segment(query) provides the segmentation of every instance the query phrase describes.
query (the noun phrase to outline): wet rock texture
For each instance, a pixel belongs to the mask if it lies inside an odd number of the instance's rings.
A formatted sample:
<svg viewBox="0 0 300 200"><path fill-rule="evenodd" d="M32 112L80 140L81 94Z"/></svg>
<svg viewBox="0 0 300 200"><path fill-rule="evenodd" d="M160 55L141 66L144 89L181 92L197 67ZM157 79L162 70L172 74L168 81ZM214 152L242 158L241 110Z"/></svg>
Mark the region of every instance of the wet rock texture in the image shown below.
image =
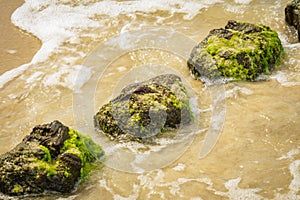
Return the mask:
<svg viewBox="0 0 300 200"><path fill-rule="evenodd" d="M94 117L95 125L98 129L102 130L110 139L122 142L133 141L143 142L151 140L155 136L163 134L166 130L178 128L181 125L187 124L191 122L193 116L189 106L189 101L186 90L181 81L180 77L172 74L167 74L158 76L149 80L125 87L117 97L101 107L99 111Z"/></svg>
<svg viewBox="0 0 300 200"><path fill-rule="evenodd" d="M300 43L300 1L298 0L294 0L290 2L289 2L286 7L285 10L285 19L288 24L295 27L298 33L298 40Z"/></svg>
<svg viewBox="0 0 300 200"><path fill-rule="evenodd" d="M23 141L12 150L0 156L0 192L10 195L37 194L47 191L52 191L65 193L73 190L75 185L79 178L87 174L92 162L103 156L103 152L100 146L96 145L89 137L80 134L74 130L68 128L58 121L53 121L55 122L34 127L31 133L24 138Z"/></svg>
<svg viewBox="0 0 300 200"><path fill-rule="evenodd" d="M245 23L234 21L228 21L228 24L223 28L211 30L208 36L196 46L192 51L188 62L188 66L192 74L197 78L204 79L202 80L208 79L211 81L219 80L223 78L238 80L254 81L260 74L267 74L275 68L275 65L279 64L281 60L283 52L283 48L277 33L266 26L257 24Z"/></svg>

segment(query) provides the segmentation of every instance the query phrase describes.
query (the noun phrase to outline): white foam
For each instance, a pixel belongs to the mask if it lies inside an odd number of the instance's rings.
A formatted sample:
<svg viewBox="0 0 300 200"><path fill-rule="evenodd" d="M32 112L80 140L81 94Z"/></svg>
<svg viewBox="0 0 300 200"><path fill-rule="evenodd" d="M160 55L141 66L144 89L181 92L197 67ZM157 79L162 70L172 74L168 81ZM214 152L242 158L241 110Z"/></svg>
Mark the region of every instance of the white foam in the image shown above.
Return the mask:
<svg viewBox="0 0 300 200"><path fill-rule="evenodd" d="M90 18L96 15L107 15L111 17L116 17L122 14L130 14L138 11L149 12L154 12L158 10L167 10L173 12L185 13L186 18L193 18L198 13L201 8L205 8L218 2L222 2L222 0L206 1L198 2L193 0L185 1L178 0L168 1L153 0L151 1L146 0L138 1L124 1L120 2L116 1L103 1L90 4L86 6L82 5L74 6L65 4L72 1L64 1L52 0L44 1L26 0L25 4L16 10L11 17L14 24L27 31L32 33L42 40L42 41L48 48L51 41L54 45L52 47L56 46L67 39L72 37L76 28L84 29L90 27L98 27L101 25Z"/></svg>
<svg viewBox="0 0 300 200"><path fill-rule="evenodd" d="M233 179L228 181L225 183L225 187L229 190L228 193L229 198L232 199L244 199L259 200L264 198L256 193L262 190L258 188L244 189L239 188L238 185L241 180L241 178L236 178L238 179Z"/></svg>
<svg viewBox="0 0 300 200"><path fill-rule="evenodd" d="M239 187L238 184L240 183L241 179L239 176L238 178L229 180L225 183L225 187L228 189L228 192L224 192L218 191L214 192L218 195L225 196L229 198L230 199L244 199L259 200L264 199L264 198L256 193L262 190L258 188L254 188L244 189Z"/></svg>
<svg viewBox="0 0 300 200"><path fill-rule="evenodd" d="M41 79L41 77L44 73L39 71L37 72L36 72L29 77L26 81L26 83L32 83L36 82L36 81Z"/></svg>
<svg viewBox="0 0 300 200"><path fill-rule="evenodd" d="M0 76L0 89L7 83L12 80L16 77L23 73L23 72L29 68L30 64L24 64L19 67L6 72L1 75Z"/></svg>
<svg viewBox="0 0 300 200"><path fill-rule="evenodd" d="M17 53L17 50L14 50L10 49L5 51L8 52L6 53L13 54Z"/></svg>
<svg viewBox="0 0 300 200"><path fill-rule="evenodd" d="M300 149L292 149L292 150L287 153L287 154L282 156L276 159L279 160L287 159L291 159L295 156L293 155L296 155L300 153Z"/></svg>
<svg viewBox="0 0 300 200"><path fill-rule="evenodd" d="M278 193L276 194L274 199L277 200L286 199L291 200L296 199L300 199L299 190L300 192L300 160L294 160L297 155L299 155L300 151L300 147L296 148L298 149L293 149L289 151L286 155L284 155L277 159L277 160L281 160L286 159L292 160L291 164L289 166L290 174L291 174L293 178L289 186L289 192L284 194L280 193Z"/></svg>
<svg viewBox="0 0 300 200"><path fill-rule="evenodd" d="M18 200L19 198L7 196L3 194L0 193L0 199L9 200Z"/></svg>
<svg viewBox="0 0 300 200"><path fill-rule="evenodd" d="M251 0L234 0L235 3L242 4L249 4L253 1Z"/></svg>
<svg viewBox="0 0 300 200"><path fill-rule="evenodd" d="M168 189L170 194L176 197L177 199L184 198L184 196L182 195L180 190L182 185L183 185L190 182L194 182L203 183L207 185L207 189L211 188L213 184L211 180L207 178L178 178L177 180L165 182L165 174L162 169L158 169L143 175L138 176L138 178L137 178L140 182L139 187L151 191L155 191L156 195L158 191L157 188L164 188ZM159 192L160 196L164 199L166 199L162 197L165 197L165 193L163 192ZM151 199L152 192L147 193L147 198Z"/></svg>
<svg viewBox="0 0 300 200"><path fill-rule="evenodd" d="M61 67L60 66L60 70L54 73L47 76L43 81L43 85L46 86L62 86L68 88L77 92L80 92L80 88L89 80L92 74L91 69L87 67L80 65L72 66L70 67L65 65Z"/></svg>
<svg viewBox="0 0 300 200"><path fill-rule="evenodd" d="M288 86L286 87L292 86L296 86L300 85L300 79L298 82L297 78L300 78L296 76L298 75L295 75L295 80L296 78L295 82L294 80L292 81L288 79L293 78L293 74L289 75L288 75L285 73L281 71L278 72L270 77L271 79L276 80L283 86Z"/></svg>
<svg viewBox="0 0 300 200"><path fill-rule="evenodd" d="M146 161L147 161L148 157L151 154L147 153L142 155L140 154L141 155L136 155L136 156L133 162L130 164L137 173L142 173L146 171L142 168L137 166L140 164Z"/></svg>
<svg viewBox="0 0 300 200"><path fill-rule="evenodd" d="M168 192L176 198L184 198L182 191L182 186L187 183L197 182L202 183L206 185L206 190L210 191L219 196L230 199L245 199L258 200L267 199L260 195L262 188L242 188L238 186L242 180L241 176L227 181L226 181L224 185L227 191L220 191L215 188L214 187L212 180L206 177L198 178L186 178L183 176L170 181L166 176L163 169L157 169L150 172L142 174L137 177L139 184L135 184L132 193L127 197L123 197L115 193L113 189L108 186L106 180L99 180L100 186L104 187L107 191L114 195L115 199L130 199L130 197L138 197L141 192L145 190L150 191L147 195L147 198L151 198L153 194L159 195L163 199ZM293 178L288 187L289 191L283 194L282 191L278 191L278 193L274 193L274 200L278 200L285 199L289 200L300 199L300 195L298 193L300 189L300 160L294 160L289 166L290 171ZM193 199L201 199L201 196L190 198ZM294 151L290 151L287 155L296 153ZM172 169L179 167L181 169L181 164L179 164ZM163 191L159 190L163 188Z"/></svg>
<svg viewBox="0 0 300 200"><path fill-rule="evenodd" d="M300 43L290 44L285 40L284 41L283 45L284 43L284 47L291 48L300 48ZM280 37L280 39L281 39L281 38Z"/></svg>
<svg viewBox="0 0 300 200"><path fill-rule="evenodd" d="M178 171L183 171L186 167L186 165L182 163L179 163L178 165L172 168L173 170Z"/></svg>
<svg viewBox="0 0 300 200"><path fill-rule="evenodd" d="M280 199L291 200L300 199L299 190L300 192L300 160L295 160L289 165L289 169L292 176L293 176L293 180L291 182L289 186L289 192L284 194L280 193L276 193L274 199L275 200L282 200Z"/></svg>
<svg viewBox="0 0 300 200"><path fill-rule="evenodd" d="M240 94L249 95L253 94L253 91L244 87L235 86L235 87L231 89L226 91L226 97L228 98L232 98L238 96Z"/></svg>
<svg viewBox="0 0 300 200"><path fill-rule="evenodd" d="M189 102L190 106L193 113L198 116L199 115L201 111L198 105L198 99L196 96L191 98L190 97Z"/></svg>
<svg viewBox="0 0 300 200"><path fill-rule="evenodd" d="M121 66L116 69L120 72L121 72L125 71L127 68L123 66Z"/></svg>
<svg viewBox="0 0 300 200"><path fill-rule="evenodd" d="M289 184L289 189L292 191L297 194L300 190L300 172L299 174L300 168L300 160L297 160L291 163L289 168L292 175L293 175L293 179L290 185ZM297 195L299 199L300 195Z"/></svg>
<svg viewBox="0 0 300 200"><path fill-rule="evenodd" d="M65 4L72 1L64 1L52 0L44 1L26 0L25 4L24 4L13 13L12 17L12 21L14 24L38 37L43 42L43 46L41 50L45 56L52 51L64 41L72 38L78 34L76 29L80 29L82 30L91 27L97 28L102 26L100 23L91 19L94 15L107 15L111 17L116 17L122 14L131 14L138 11L149 12L154 12L158 10L167 10L167 11L184 13L187 19L193 18L198 13L201 8L205 8L218 2L222 2L222 0L206 1L198 2L193 0L185 1L178 0L168 1L153 0L151 1L146 0L138 1L124 1L120 2L116 1L103 1L90 4L86 6L83 5L75 6Z"/></svg>
<svg viewBox="0 0 300 200"><path fill-rule="evenodd" d="M218 2L223 2L223 0L204 0L200 2L195 0L182 1L180 0L166 1L154 0L150 1L146 0L136 1L105 1L95 2L92 0L88 0L82 1L82 5L73 6L74 2L70 0L46 0L42 1L30 0L26 0L25 3L14 12L11 19L14 24L24 30L34 35L41 40L42 44L41 48L35 55L29 64L23 65L18 68L3 74L0 77L0 89L8 82L12 80L21 74L31 66L37 63L42 62L49 58L50 55L57 51L60 46L67 41L72 42L77 42L81 31L90 28L104 28L103 21L92 20L94 16L101 16L105 15L114 18L122 14L133 15L137 12L154 12L160 10L168 11L172 14L177 13L184 13L184 19L189 20L196 16L202 8L206 8ZM84 53L81 57L86 55Z"/></svg>

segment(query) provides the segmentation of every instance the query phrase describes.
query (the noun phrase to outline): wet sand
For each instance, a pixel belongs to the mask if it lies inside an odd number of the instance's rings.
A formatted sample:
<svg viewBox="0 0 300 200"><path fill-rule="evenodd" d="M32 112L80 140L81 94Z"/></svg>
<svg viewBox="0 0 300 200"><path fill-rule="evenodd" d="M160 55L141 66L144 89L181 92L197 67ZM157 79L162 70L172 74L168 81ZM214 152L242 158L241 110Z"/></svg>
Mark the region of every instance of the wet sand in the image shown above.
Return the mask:
<svg viewBox="0 0 300 200"><path fill-rule="evenodd" d="M299 81L300 63L299 46L286 45L287 57L282 64L273 74L279 73L281 82L288 84L296 83L296 86L284 86L275 80L255 82L233 82L226 85L226 113L224 126L219 139L213 151L205 158L199 160L199 155L206 132L195 136L193 142L179 159L162 168L140 174L123 172L123 166L128 163L135 167L138 162L151 166L155 161L162 166L164 159L159 160L142 152L130 160L112 160L114 166L105 164L101 170L95 171L87 181L79 185L78 190L71 194L47 194L35 197L26 197L22 200L52 200L64 197L71 199L98 199L101 195L103 199L215 199L272 199L276 200L287 199L299 199L300 145L299 131L300 127L300 90ZM106 67L102 75L98 77L99 85L96 91L89 78L85 79L77 79L78 76L89 77L90 70L77 70L78 65L84 65L84 58L99 42L108 41L123 30L133 30L141 28L168 26L173 27L199 41L207 35L210 29L223 27L228 19L238 19L242 21L259 22L275 27L283 36L290 37L284 21L283 9L286 2L280 1L276 8L272 1L254 1L249 5L237 5L232 1L226 1L203 10L191 21L184 20L181 13L170 14L166 11L151 12L147 6L133 13L129 12L114 18L106 18L101 15L96 15L94 20L99 23L96 28L87 28L83 26L71 25L76 43L65 42L59 45L45 61L30 66L27 70L4 86L0 91L1 100L0 109L0 153L4 153L15 147L32 129L35 125L47 123L56 119L96 139L99 144L101 139L91 126L87 128L86 123L90 121L95 112L87 108L88 103L97 109L113 96L119 87L136 80L136 74L130 74L132 69L139 70L138 67L153 64L168 66L184 74L185 79L196 93L199 98L199 109L205 110L200 122L199 130L218 118L210 119L210 94L200 83L190 77L184 61L174 59L177 55L172 51L167 54L159 49L154 53L147 50L131 51L123 55L117 55L115 61ZM83 93L74 93L77 80L83 80L84 85L91 94L90 98ZM12 26L13 30L25 37L16 39L21 42L30 41L30 37ZM169 146L170 151L160 151L170 156L182 149ZM66 8L73 15L77 10L71 2ZM155 72L144 69L139 71L139 77ZM103 66L95 60L95 75ZM16 44L26 47L30 46L13 41L9 42L9 48ZM20 58L26 58L30 61L29 51L25 51ZM183 43L178 42L176 49L180 49ZM0 0L3 5L9 0ZM54 11L49 17L56 17ZM100 8L99 13L107 13ZM94 9L86 8L89 13ZM60 1L60 5L68 1ZM225 4L230 10L224 9ZM6 4L13 2L22 2L14 0ZM75 19L79 23L81 18ZM113 5L106 8L115 8ZM32 12L41 12L34 9ZM103 58L112 59L108 56Z"/></svg>
<svg viewBox="0 0 300 200"><path fill-rule="evenodd" d="M24 0L1 0L0 3L0 37L0 75L7 71L20 66L21 65L30 62L35 53L38 51L41 45L40 41L32 35L23 31L17 27L12 24L11 20L11 16L15 10L23 4Z"/></svg>

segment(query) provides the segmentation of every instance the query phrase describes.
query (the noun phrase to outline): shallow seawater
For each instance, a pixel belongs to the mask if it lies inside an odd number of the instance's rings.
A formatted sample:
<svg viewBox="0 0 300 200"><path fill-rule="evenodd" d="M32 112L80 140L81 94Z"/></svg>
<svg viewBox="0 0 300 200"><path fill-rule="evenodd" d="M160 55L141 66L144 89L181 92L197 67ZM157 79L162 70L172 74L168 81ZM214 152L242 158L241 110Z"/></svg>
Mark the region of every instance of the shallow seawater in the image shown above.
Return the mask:
<svg viewBox="0 0 300 200"><path fill-rule="evenodd" d="M37 124L47 123L56 119L93 137L107 152L107 158L102 169L93 173L89 179L79 184L76 190L70 195L50 194L34 197L23 197L26 199L174 199L300 199L300 44L296 42L296 32L284 23L284 7L288 1L223 0L179 1L146 1L46 0L40 1L29 0L12 15L12 22L17 26L33 34L44 43L31 62L0 76L1 113L0 154L10 150ZM104 137L95 132L92 127L92 118L99 107L118 94L121 89L128 84L147 79L162 73L175 73L181 77L191 97L192 109L197 116L194 125L189 132L190 137L175 141L161 141L161 147L140 147L136 144L120 145L110 142ZM232 82L225 85L219 93L191 77L186 66L186 57L193 43L197 43L205 37L211 29L224 27L230 19L266 24L278 32L286 53L283 62L265 81L251 82ZM214 124L216 132L220 134L216 144L209 154L200 158L202 146L210 129ZM222 112L214 112L214 98L225 98ZM149 39L148 43L143 43L145 37ZM0 194L0 198L10 198Z"/></svg>

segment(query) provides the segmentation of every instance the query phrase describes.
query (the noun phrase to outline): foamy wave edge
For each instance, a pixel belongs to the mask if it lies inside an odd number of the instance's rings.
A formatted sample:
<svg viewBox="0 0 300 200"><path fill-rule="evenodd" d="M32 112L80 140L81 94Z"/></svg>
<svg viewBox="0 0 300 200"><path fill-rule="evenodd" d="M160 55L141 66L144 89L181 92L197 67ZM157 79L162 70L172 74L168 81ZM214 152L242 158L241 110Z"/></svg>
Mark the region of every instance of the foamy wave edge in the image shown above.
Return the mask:
<svg viewBox="0 0 300 200"><path fill-rule="evenodd" d="M42 42L42 46L35 55L30 63L22 65L19 67L5 73L0 76L0 89L7 83L20 75L26 70L35 64L47 60L52 53L64 42L70 40L76 40L79 36L78 30L83 30L89 28L97 28L102 25L91 19L94 15L105 15L113 18L122 14L131 14L137 12L154 12L160 10L168 11L172 14L177 13L184 13L184 19L189 20L196 16L199 12L202 9L223 1L224 0L205 0L200 3L194 0L184 1L179 0L167 1L154 0L150 2L146 0L136 1L126 1L122 2L114 1L102 1L94 3L88 0L82 2L88 5L83 5L71 6L71 1L67 0L62 1L54 0L34 1L36 0L25 0L25 3L12 14L11 20L14 25L25 31L34 35Z"/></svg>

